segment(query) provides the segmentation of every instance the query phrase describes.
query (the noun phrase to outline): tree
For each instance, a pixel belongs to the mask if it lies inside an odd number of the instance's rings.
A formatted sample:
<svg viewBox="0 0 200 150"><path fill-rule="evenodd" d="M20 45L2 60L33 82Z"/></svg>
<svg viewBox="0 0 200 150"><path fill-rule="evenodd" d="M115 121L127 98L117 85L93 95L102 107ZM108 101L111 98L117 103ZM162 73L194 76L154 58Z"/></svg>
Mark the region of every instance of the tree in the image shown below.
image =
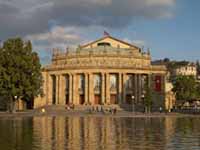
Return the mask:
<svg viewBox="0 0 200 150"><path fill-rule="evenodd" d="M178 100L182 100L186 101L188 100L197 99L199 94L198 87L198 85L196 81L194 76L177 76L174 82L173 83L173 90L176 94L176 99Z"/></svg>
<svg viewBox="0 0 200 150"><path fill-rule="evenodd" d="M145 91L144 100L145 110L146 114L148 111L150 114L151 110L153 103L152 90L148 85L148 83L145 83Z"/></svg>
<svg viewBox="0 0 200 150"><path fill-rule="evenodd" d="M196 62L197 71L200 72L200 63L198 59Z"/></svg>
<svg viewBox="0 0 200 150"><path fill-rule="evenodd" d="M38 55L37 53L32 51L32 45L30 41L25 42L20 38L12 38L14 39L9 39L3 43L3 47L0 48L0 95L6 97L7 97L8 110L11 112L15 112L15 101L19 100L19 99L23 100L27 102L29 101L40 94L42 94L42 83L41 66Z"/></svg>

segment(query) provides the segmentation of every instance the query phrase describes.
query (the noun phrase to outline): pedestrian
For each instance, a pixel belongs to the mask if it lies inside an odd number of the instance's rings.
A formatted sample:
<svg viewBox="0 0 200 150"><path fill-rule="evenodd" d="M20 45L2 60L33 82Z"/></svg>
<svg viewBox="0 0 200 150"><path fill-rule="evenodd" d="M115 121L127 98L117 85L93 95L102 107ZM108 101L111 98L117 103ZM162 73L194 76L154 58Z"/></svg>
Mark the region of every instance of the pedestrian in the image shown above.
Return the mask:
<svg viewBox="0 0 200 150"><path fill-rule="evenodd" d="M160 113L162 113L162 107L159 108Z"/></svg>
<svg viewBox="0 0 200 150"><path fill-rule="evenodd" d="M116 114L117 110L115 107L113 111L114 113L115 114Z"/></svg>

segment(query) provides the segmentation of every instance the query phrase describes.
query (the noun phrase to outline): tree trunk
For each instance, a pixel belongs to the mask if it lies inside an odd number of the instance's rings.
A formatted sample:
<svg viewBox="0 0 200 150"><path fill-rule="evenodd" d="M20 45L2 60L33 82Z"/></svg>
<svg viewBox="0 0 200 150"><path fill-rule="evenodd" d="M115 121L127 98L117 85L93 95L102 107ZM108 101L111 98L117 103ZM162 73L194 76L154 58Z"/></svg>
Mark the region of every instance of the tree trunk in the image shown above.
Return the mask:
<svg viewBox="0 0 200 150"><path fill-rule="evenodd" d="M9 101L9 105L8 103L9 108L8 109L10 113L15 113L16 111L15 106L15 102L14 97L13 99L10 95Z"/></svg>
<svg viewBox="0 0 200 150"><path fill-rule="evenodd" d="M151 113L151 106L149 106L148 109L148 113Z"/></svg>
<svg viewBox="0 0 200 150"><path fill-rule="evenodd" d="M148 111L148 107L146 105L145 107L145 113L149 112Z"/></svg>

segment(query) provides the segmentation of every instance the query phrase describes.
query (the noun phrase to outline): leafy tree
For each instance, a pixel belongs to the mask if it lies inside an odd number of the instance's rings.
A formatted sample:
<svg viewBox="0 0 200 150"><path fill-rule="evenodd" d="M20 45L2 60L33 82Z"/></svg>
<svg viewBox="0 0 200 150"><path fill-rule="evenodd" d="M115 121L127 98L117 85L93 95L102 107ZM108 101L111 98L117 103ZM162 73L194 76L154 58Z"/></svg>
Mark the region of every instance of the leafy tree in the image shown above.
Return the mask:
<svg viewBox="0 0 200 150"><path fill-rule="evenodd" d="M196 62L197 71L199 72L200 70L200 63L198 59Z"/></svg>
<svg viewBox="0 0 200 150"><path fill-rule="evenodd" d="M186 100L197 99L199 94L198 83L196 81L194 76L177 76L175 81L173 83L173 90L176 94L176 99L179 100Z"/></svg>
<svg viewBox="0 0 200 150"><path fill-rule="evenodd" d="M37 53L32 51L32 45L30 41L25 42L20 38L12 38L14 39L9 39L3 43L3 47L0 48L0 95L5 97L6 95L7 99L8 109L11 113L15 111L15 101L19 100L20 99L25 101L29 101L40 94L42 94L42 90L41 87L42 83L41 66Z"/></svg>
<svg viewBox="0 0 200 150"><path fill-rule="evenodd" d="M145 83L145 91L144 100L145 110L146 114L148 111L150 114L151 110L153 103L152 90L148 85L148 83Z"/></svg>

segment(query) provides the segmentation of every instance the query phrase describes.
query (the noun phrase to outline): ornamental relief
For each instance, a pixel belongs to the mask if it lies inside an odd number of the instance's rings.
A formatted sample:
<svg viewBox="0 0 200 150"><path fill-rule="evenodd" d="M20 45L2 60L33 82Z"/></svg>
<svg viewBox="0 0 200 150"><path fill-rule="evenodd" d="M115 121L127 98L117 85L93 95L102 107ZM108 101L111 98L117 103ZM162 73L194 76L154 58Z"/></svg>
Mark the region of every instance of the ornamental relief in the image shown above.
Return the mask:
<svg viewBox="0 0 200 150"><path fill-rule="evenodd" d="M63 64L66 64L63 66L68 67L89 67L89 66L93 67L97 66L98 67L135 67L139 68L144 67L148 67L150 66L150 62L146 61L134 60L125 60L117 58L118 59L110 59L106 58L96 59L92 58L94 59L77 59L65 60L67 61Z"/></svg>

